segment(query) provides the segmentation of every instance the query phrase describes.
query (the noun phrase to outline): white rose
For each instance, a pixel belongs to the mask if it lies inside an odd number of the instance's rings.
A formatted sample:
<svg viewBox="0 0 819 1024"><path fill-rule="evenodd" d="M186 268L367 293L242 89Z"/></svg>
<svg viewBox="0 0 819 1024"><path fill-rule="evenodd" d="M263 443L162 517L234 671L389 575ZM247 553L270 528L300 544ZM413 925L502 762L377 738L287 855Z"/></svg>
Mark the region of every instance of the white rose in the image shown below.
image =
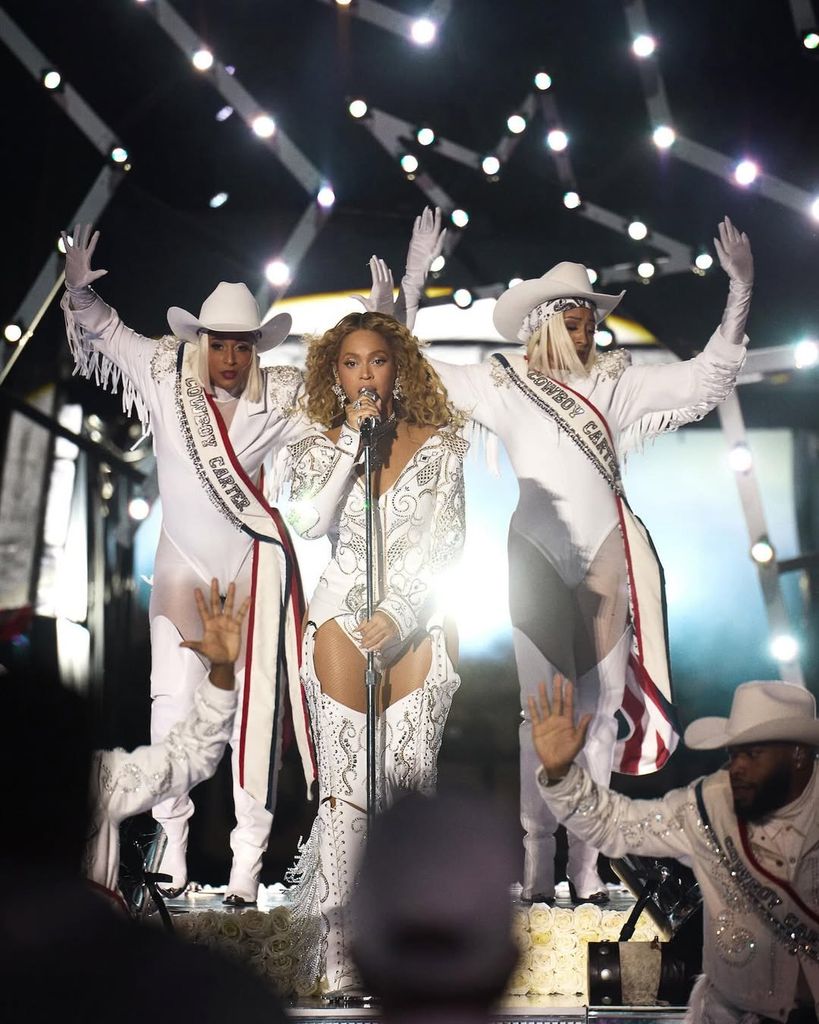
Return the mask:
<svg viewBox="0 0 819 1024"><path fill-rule="evenodd" d="M518 967L513 973L506 990L513 995L524 995L531 991L531 984L532 976L528 968L522 967Z"/></svg>
<svg viewBox="0 0 819 1024"><path fill-rule="evenodd" d="M556 931L570 931L573 927L573 911L565 908L557 908L553 910L553 926Z"/></svg>
<svg viewBox="0 0 819 1024"><path fill-rule="evenodd" d="M552 945L558 954L576 950L578 946L578 936L572 931L557 932L554 936Z"/></svg>
<svg viewBox="0 0 819 1024"><path fill-rule="evenodd" d="M574 911L574 925L576 932L600 928L602 917L602 912L600 908L592 904L584 904L577 907Z"/></svg>

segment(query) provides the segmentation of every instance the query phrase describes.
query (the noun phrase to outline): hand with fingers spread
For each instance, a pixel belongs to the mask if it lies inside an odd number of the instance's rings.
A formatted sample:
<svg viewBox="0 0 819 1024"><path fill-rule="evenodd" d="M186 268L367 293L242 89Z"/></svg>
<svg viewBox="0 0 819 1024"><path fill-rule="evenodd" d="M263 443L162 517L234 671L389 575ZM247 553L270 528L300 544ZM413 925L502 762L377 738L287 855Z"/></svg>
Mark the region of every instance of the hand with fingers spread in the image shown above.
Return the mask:
<svg viewBox="0 0 819 1024"><path fill-rule="evenodd" d="M549 779L555 781L564 777L584 745L592 715L586 713L576 725L574 718L574 697L572 683L557 673L554 678L552 702L549 702L545 683L541 683L539 701L533 697L528 698L533 744Z"/></svg>
<svg viewBox="0 0 819 1024"><path fill-rule="evenodd" d="M390 641L398 638L399 632L394 620L383 611L375 611L372 617L366 621L355 631L364 650L376 652L381 650Z"/></svg>
<svg viewBox="0 0 819 1024"><path fill-rule="evenodd" d="M392 317L395 311L394 288L392 273L385 261L373 255L369 262L372 283L370 293L367 297L357 294L351 296L360 302L368 312L378 312Z"/></svg>
<svg viewBox="0 0 819 1024"><path fill-rule="evenodd" d="M425 280L430 267L435 258L441 254L446 236L446 229L441 227L441 210L437 207L434 212L426 206L422 213L415 220L408 250L405 273L402 279L398 302L396 306L396 318L405 322L408 328L412 328L423 291Z"/></svg>
<svg viewBox="0 0 819 1024"><path fill-rule="evenodd" d="M211 663L210 681L216 686L223 689L232 689L234 684L234 664L240 652L242 623L250 604L250 597L246 599L234 615L235 583L230 583L223 606L220 598L218 581L214 578L211 582L209 606L199 588L194 591L197 607L203 627L203 637L199 640L181 641L180 647L190 649L201 655Z"/></svg>
<svg viewBox="0 0 819 1024"><path fill-rule="evenodd" d="M91 270L91 262L99 237L99 231L92 231L92 224L77 224L74 231L73 240L68 237L65 231L60 232L65 250L65 277L66 287L71 290L80 290L88 287L96 280L109 272L103 269L97 270Z"/></svg>
<svg viewBox="0 0 819 1024"><path fill-rule="evenodd" d="M745 232L739 232L727 216L718 226L719 239L715 238L714 243L720 264L731 280L747 286L752 285L754 276L753 259L749 240Z"/></svg>

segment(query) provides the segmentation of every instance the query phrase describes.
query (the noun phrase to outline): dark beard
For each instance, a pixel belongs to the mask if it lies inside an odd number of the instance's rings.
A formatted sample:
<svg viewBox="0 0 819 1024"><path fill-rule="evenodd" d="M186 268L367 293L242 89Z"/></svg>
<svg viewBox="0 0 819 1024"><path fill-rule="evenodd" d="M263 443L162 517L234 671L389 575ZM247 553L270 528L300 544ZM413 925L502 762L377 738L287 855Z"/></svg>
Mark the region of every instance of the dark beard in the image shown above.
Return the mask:
<svg viewBox="0 0 819 1024"><path fill-rule="evenodd" d="M784 766L756 787L750 802L738 804L735 796L734 801L734 810L738 819L754 823L761 821L786 804L790 780L790 770Z"/></svg>

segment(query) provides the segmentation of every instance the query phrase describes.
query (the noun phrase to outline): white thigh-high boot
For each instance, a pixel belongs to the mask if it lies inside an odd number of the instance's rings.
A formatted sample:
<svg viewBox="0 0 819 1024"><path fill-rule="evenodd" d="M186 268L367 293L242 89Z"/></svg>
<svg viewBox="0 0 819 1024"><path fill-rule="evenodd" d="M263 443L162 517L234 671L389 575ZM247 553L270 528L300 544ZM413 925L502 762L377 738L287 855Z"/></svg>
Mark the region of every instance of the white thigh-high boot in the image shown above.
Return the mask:
<svg viewBox="0 0 819 1024"><path fill-rule="evenodd" d="M173 726L187 717L193 705L193 697L200 684L208 676L208 669L193 651L179 647L182 637L174 624L167 617L159 615L153 618L150 624L152 659L151 682L151 742L162 741ZM172 875L174 889L183 889L187 882L186 852L188 833L188 821L194 809L191 799L186 795L164 800L153 807L153 817L163 828L167 836L167 845L159 868L160 872Z"/></svg>
<svg viewBox="0 0 819 1024"><path fill-rule="evenodd" d="M541 795L536 779L540 761L532 742L528 703L528 697L538 697L540 682L546 682L547 691L551 692L555 669L526 635L518 629L512 629L516 663L521 691L522 720L519 731L520 755L520 808L521 822L524 832L524 868L521 898L528 901L539 897L547 899L554 897L555 875L555 834L558 824Z"/></svg>
<svg viewBox="0 0 819 1024"><path fill-rule="evenodd" d="M578 760L587 770L594 781L605 786L609 784L617 735L617 723L615 715L622 703L631 638L630 626L606 657L578 679L575 688L575 714L578 721L586 712L592 715L585 746ZM597 850L575 838L569 829L569 855L567 872L581 898L606 889L597 871Z"/></svg>
<svg viewBox="0 0 819 1024"><path fill-rule="evenodd" d="M239 758L244 680L245 673L243 668L235 677L239 696L231 740L231 758L233 785L234 809L236 824L231 833L230 842L233 855L230 875L225 898L233 897L232 902L256 902L263 857L267 847L273 820L273 816L262 802L253 797L240 785Z"/></svg>

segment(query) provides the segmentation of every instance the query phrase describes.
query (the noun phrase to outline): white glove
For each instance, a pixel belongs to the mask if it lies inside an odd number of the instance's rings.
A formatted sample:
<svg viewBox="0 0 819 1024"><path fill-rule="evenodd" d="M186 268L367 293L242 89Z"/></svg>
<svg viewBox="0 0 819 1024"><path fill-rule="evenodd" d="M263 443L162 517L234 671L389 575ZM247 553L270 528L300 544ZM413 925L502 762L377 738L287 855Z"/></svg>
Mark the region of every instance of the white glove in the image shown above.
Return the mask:
<svg viewBox="0 0 819 1024"><path fill-rule="evenodd" d="M99 230L92 233L92 227L89 223L84 225L76 224L72 243L64 230L61 235L66 252L65 265L65 277L66 287L72 291L78 291L88 287L99 278L106 275L108 271L103 269L97 270L91 270L91 260L99 238Z"/></svg>
<svg viewBox="0 0 819 1024"><path fill-rule="evenodd" d="M740 233L726 216L723 222L718 225L719 239L714 238L714 243L720 264L731 280L740 284L749 286L753 284L754 271L752 254L749 239L744 232Z"/></svg>
<svg viewBox="0 0 819 1024"><path fill-rule="evenodd" d="M412 329L423 291L425 280L431 264L441 253L446 235L446 229L441 229L441 210L437 207L434 212L426 206L421 215L415 219L407 255L406 268L402 281L395 313L396 319L403 320L408 328Z"/></svg>
<svg viewBox="0 0 819 1024"><path fill-rule="evenodd" d="M384 261L373 255L369 262L372 284L368 298L358 294L351 296L360 302L368 312L377 312L390 316L394 316L395 304L393 292L394 288L392 273Z"/></svg>

